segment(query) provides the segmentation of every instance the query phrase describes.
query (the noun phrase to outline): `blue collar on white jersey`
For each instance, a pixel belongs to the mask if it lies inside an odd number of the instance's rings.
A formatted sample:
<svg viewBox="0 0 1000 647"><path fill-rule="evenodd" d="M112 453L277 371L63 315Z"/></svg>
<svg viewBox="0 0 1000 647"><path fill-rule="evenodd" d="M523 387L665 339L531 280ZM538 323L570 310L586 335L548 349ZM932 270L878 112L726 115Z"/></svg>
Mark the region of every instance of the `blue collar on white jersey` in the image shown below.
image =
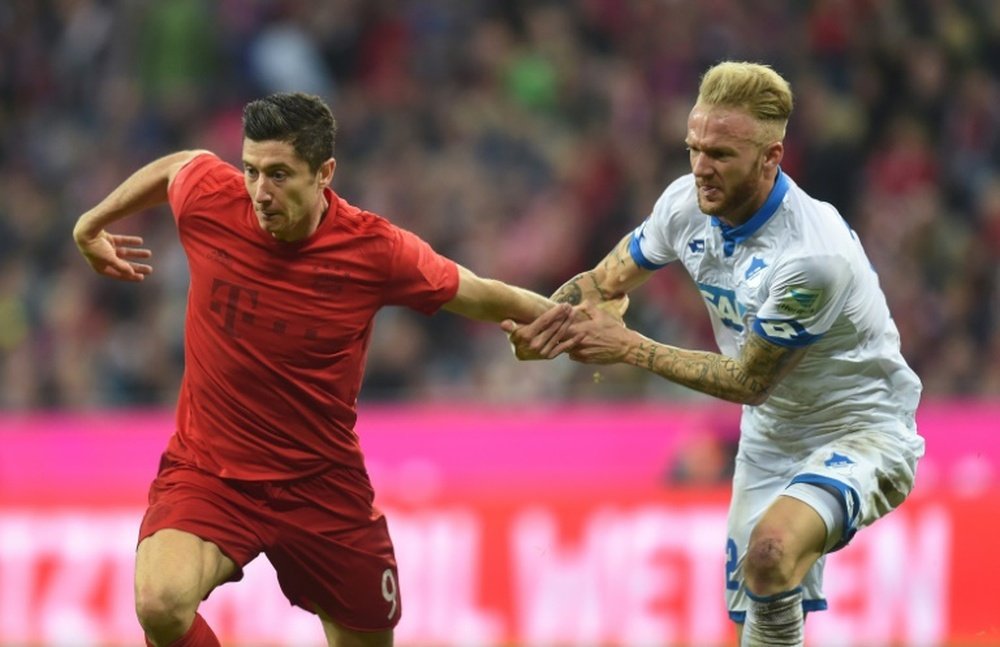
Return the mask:
<svg viewBox="0 0 1000 647"><path fill-rule="evenodd" d="M723 248L725 256L729 257L733 254L736 244L744 242L761 228L777 210L789 188L789 180L779 167L775 182L769 195L765 202L750 219L733 228L714 216L711 217L712 225L720 228L724 244Z"/></svg>

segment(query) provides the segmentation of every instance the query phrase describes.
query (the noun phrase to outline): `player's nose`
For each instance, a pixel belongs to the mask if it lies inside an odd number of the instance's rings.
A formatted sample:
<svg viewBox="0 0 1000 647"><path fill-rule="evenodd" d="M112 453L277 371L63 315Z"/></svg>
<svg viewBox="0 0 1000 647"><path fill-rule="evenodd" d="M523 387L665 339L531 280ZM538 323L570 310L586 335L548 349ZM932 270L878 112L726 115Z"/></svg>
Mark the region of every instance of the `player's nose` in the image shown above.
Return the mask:
<svg viewBox="0 0 1000 647"><path fill-rule="evenodd" d="M253 185L252 196L255 202L259 205L267 205L271 200L271 195L266 186L265 182L261 179L259 180Z"/></svg>
<svg viewBox="0 0 1000 647"><path fill-rule="evenodd" d="M712 173L711 165L709 163L707 157L704 153L694 153L691 158L691 162L692 172L697 176L706 176Z"/></svg>

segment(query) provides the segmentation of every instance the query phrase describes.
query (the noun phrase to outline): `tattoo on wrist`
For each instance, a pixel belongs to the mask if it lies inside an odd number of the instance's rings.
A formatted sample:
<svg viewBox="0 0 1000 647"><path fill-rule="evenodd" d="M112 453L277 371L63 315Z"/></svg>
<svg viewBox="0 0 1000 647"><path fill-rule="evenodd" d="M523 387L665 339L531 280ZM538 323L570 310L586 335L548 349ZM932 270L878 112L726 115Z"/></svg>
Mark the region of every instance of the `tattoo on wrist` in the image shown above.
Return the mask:
<svg viewBox="0 0 1000 647"><path fill-rule="evenodd" d="M578 275L561 287L553 294L552 299L558 303L568 303L572 305L579 305L582 301L582 290L578 283L582 275Z"/></svg>
<svg viewBox="0 0 1000 647"><path fill-rule="evenodd" d="M596 291L602 301L606 301L609 300L609 296L607 292L599 285L593 273L590 273L589 276L593 289Z"/></svg>
<svg viewBox="0 0 1000 647"><path fill-rule="evenodd" d="M622 266L626 264L626 259L623 255L621 249L616 249L613 253L611 257L608 258L605 267L610 269L614 266Z"/></svg>
<svg viewBox="0 0 1000 647"><path fill-rule="evenodd" d="M589 289L596 293L602 301L612 300L615 295L602 288L597 279L593 271L588 271L577 275L567 282L553 293L551 299L559 303L568 303L572 305L580 305L583 301L584 288L580 285L583 281L589 281Z"/></svg>
<svg viewBox="0 0 1000 647"><path fill-rule="evenodd" d="M635 359L634 364L638 367L647 369L655 373L656 367L655 363L657 351L657 345L654 343L639 342L635 350Z"/></svg>

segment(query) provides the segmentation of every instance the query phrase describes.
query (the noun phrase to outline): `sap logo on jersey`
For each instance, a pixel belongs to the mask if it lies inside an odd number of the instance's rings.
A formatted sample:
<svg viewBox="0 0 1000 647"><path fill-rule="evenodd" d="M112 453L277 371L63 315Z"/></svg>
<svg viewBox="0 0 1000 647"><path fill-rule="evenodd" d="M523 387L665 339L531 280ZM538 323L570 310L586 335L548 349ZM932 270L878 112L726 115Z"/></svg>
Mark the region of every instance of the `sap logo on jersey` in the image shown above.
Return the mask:
<svg viewBox="0 0 1000 647"><path fill-rule="evenodd" d="M721 322L726 326L738 332L742 332L744 328L742 321L746 308L738 302L734 291L702 283L698 283L699 290L708 303L710 307L718 316Z"/></svg>
<svg viewBox="0 0 1000 647"><path fill-rule="evenodd" d="M705 239L692 239L688 244L689 249L693 253L701 253L705 252Z"/></svg>

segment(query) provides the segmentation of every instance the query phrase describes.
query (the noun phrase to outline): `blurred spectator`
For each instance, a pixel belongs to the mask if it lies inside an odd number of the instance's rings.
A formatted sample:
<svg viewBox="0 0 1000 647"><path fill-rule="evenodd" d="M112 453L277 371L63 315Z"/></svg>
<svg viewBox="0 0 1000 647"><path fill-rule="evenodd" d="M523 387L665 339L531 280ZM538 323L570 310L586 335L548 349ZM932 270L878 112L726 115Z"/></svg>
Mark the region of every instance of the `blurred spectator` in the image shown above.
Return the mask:
<svg viewBox="0 0 1000 647"><path fill-rule="evenodd" d="M238 162L239 106L253 96L276 90L304 90L326 96L342 125L336 189L352 202L366 204L429 240L435 247L477 271L548 293L647 216L666 178L686 169L683 126L699 72L719 58L763 60L791 79L798 103L788 137L786 169L809 191L836 204L864 240L903 335L904 353L926 382L927 396L1000 396L1000 51L1000 4L992 0L923 1L893 0L766 0L750 6L737 0L678 2L439 0L173 0L161 3L112 0L8 0L0 4L0 322L0 407L11 409L172 404L182 367L179 339L187 273L168 212L158 211L132 225L154 250L155 276L142 285L110 285L81 273L69 233L76 217L140 163L181 146L210 148ZM478 398L504 401L563 398L697 398L636 371L604 370L595 383L592 368L561 361L546 368L514 363L501 332L442 314L429 319L394 310L379 316L363 397L374 399ZM633 324L658 338L697 348L712 344L698 290L667 268L644 289L657 292L627 315Z"/></svg>
<svg viewBox="0 0 1000 647"><path fill-rule="evenodd" d="M664 476L664 483L670 487L685 486L695 487L716 486L728 486L731 482L738 448L739 428L737 424L730 427L708 428L695 428L688 431L680 441Z"/></svg>

